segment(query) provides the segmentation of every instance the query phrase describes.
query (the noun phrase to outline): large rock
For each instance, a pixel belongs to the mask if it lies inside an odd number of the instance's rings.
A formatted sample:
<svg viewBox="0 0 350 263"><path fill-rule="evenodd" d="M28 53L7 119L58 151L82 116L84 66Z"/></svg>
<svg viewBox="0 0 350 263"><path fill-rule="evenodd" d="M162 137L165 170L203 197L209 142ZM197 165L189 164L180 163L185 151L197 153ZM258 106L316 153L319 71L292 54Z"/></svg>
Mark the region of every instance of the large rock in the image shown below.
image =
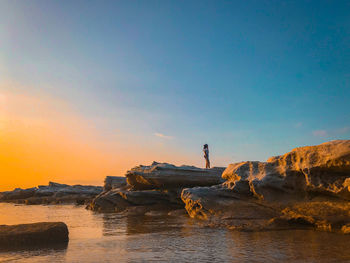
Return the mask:
<svg viewBox="0 0 350 263"><path fill-rule="evenodd" d="M61 222L43 222L41 223L28 224L14 225L0 225L0 248L16 247L23 246L45 245L63 243L67 243L69 240L69 234L68 230L67 225Z"/></svg>
<svg viewBox="0 0 350 263"><path fill-rule="evenodd" d="M349 188L350 184L350 140L333 141L316 146L312 146L297 148L284 155L270 158L267 162L243 162L229 165L222 175L227 181L221 185L210 187L200 187L184 189L181 197L186 206L186 210L191 217L203 219L229 226L234 229L254 230L271 229L284 229L309 227L329 231L336 231L345 233L350 220Z"/></svg>
<svg viewBox="0 0 350 263"><path fill-rule="evenodd" d="M217 185L219 186L187 188L183 190L181 196L182 200L185 204L185 207L190 217L208 220L214 220L219 217L219 218L227 220L256 220L269 219L280 215L280 212L276 209L267 205L262 201L251 196L247 196L239 194L227 188L223 185Z"/></svg>
<svg viewBox="0 0 350 263"><path fill-rule="evenodd" d="M350 140L338 140L325 143L315 146L310 146L297 148L286 154L268 159L267 162L251 162L251 161L232 164L224 171L222 177L228 180L232 189L238 192L248 192L259 195L267 200L274 199L276 191L280 191L293 194L298 193L303 194L313 192L334 195L350 200L350 196L349 192L350 186Z"/></svg>
<svg viewBox="0 0 350 263"><path fill-rule="evenodd" d="M134 189L138 190L157 189L169 189L189 187L200 186L209 186L219 184L225 181L220 177L225 168L215 167L211 169L203 169L192 166L177 166L165 163L159 163L155 162L149 166L138 166L128 171L126 175L128 184Z"/></svg>

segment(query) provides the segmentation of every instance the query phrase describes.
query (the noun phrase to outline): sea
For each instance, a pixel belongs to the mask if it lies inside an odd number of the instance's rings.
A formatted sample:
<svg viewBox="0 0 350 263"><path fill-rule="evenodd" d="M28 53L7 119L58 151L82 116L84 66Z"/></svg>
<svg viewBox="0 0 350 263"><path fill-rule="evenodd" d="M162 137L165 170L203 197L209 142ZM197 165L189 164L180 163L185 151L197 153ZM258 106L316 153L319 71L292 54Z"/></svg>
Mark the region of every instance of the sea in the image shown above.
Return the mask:
<svg viewBox="0 0 350 263"><path fill-rule="evenodd" d="M70 241L67 245L54 247L8 250L0 250L0 262L19 262L23 263L42 262L81 262L85 263L94 262L220 262L350 262L350 235L346 235L308 230L269 231L259 232L241 232L220 228L209 227L200 220L190 218L186 215L174 216L165 215L161 216L136 216L114 213L98 213L86 210L84 206L66 205L34 205L30 206L0 203L0 225L7 224L7 225L51 221L62 221L68 225Z"/></svg>

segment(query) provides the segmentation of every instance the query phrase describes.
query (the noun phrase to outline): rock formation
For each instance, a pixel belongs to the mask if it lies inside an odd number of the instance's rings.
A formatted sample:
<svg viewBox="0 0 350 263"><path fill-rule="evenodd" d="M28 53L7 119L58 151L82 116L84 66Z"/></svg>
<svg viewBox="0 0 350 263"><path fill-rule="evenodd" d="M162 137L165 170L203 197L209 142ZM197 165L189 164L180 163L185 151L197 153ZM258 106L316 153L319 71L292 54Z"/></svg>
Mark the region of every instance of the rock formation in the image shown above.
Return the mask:
<svg viewBox="0 0 350 263"><path fill-rule="evenodd" d="M341 141L333 141L319 145L297 148L284 155L270 158L267 162L242 162L229 165L221 176L228 181L220 185L211 187L199 187L183 189L182 199L186 206L186 210L191 217L204 219L236 229L251 230L310 227L330 231L338 231L347 232L346 224L350 222L349 184L350 172L350 139Z"/></svg>
<svg viewBox="0 0 350 263"><path fill-rule="evenodd" d="M9 248L13 249L15 248L25 246L31 246L44 245L46 246L52 244L67 243L69 240L69 234L68 230L67 225L61 222L43 222L39 223L30 224L12 225L0 225L0 249Z"/></svg>
<svg viewBox="0 0 350 263"><path fill-rule="evenodd" d="M266 199L272 198L272 192L277 191L281 191L287 193L298 193L315 192L342 197L346 199L350 199L349 191L350 181L350 140L339 140L325 143L320 145L303 147L297 148L281 156L272 157L265 162L243 162L234 164L230 164L223 174L222 177L231 183L229 187L235 191L242 192L244 189L253 194L261 194Z"/></svg>
<svg viewBox="0 0 350 263"><path fill-rule="evenodd" d="M151 214L150 211L159 210L169 210L183 208L183 204L180 197L183 188L193 186L202 186L219 184L225 181L220 177L224 168L203 169L191 166L182 166L178 167L170 164L154 162L151 166L137 166L126 173L127 185L121 184L116 187L112 187L110 182L115 179L108 177L105 181L105 191L99 195L89 204L87 208L95 211L106 212L115 212L128 211Z"/></svg>
<svg viewBox="0 0 350 263"><path fill-rule="evenodd" d="M48 186L40 186L32 188L26 189L22 189L18 188L14 190L0 193L0 202L9 202L25 204L46 204L69 203L76 203L83 204L86 202L88 202L97 195L103 191L102 187L96 186L90 186L76 185L72 186L64 184L60 184L52 182L50 182Z"/></svg>

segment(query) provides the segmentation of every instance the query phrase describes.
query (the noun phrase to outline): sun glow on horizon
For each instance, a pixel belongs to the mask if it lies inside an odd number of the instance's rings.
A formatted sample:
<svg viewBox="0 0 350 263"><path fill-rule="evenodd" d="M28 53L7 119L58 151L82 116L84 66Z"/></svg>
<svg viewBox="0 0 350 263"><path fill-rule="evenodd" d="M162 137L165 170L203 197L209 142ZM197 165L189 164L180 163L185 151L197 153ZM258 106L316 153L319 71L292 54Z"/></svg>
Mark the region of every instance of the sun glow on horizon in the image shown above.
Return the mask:
<svg viewBox="0 0 350 263"><path fill-rule="evenodd" d="M112 172L112 165L115 161L113 157L104 155L99 148L94 136L86 123L78 116L73 114L62 102L49 98L42 99L20 94L2 93L0 97L1 108L0 121L0 157L1 181L0 190L10 189L16 187L31 187L40 184L46 184L50 180L70 183L77 182L102 184L102 179L106 173Z"/></svg>
<svg viewBox="0 0 350 263"><path fill-rule="evenodd" d="M11 84L0 85L0 90L6 90L0 93L0 162L0 191L9 190L18 187L23 188L46 184L50 181L72 184L87 184L102 185L106 175L114 175L123 176L127 170L141 162L145 164L164 158L179 160L174 156L180 154L172 153L165 154L152 147L146 147L131 137L116 137L107 138L100 135L98 130L93 123L73 110L68 104L61 100L46 96L34 96L8 91Z"/></svg>

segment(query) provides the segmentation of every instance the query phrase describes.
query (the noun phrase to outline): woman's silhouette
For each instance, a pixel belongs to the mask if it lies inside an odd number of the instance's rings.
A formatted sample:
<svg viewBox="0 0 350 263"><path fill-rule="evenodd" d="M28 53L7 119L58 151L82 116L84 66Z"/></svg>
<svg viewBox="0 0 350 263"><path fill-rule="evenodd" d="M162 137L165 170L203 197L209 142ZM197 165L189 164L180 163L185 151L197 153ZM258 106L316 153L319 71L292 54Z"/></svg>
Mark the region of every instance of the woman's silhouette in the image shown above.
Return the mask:
<svg viewBox="0 0 350 263"><path fill-rule="evenodd" d="M203 147L204 157L206 161L206 167L207 169L210 168L209 153L208 143L207 145L206 143Z"/></svg>

